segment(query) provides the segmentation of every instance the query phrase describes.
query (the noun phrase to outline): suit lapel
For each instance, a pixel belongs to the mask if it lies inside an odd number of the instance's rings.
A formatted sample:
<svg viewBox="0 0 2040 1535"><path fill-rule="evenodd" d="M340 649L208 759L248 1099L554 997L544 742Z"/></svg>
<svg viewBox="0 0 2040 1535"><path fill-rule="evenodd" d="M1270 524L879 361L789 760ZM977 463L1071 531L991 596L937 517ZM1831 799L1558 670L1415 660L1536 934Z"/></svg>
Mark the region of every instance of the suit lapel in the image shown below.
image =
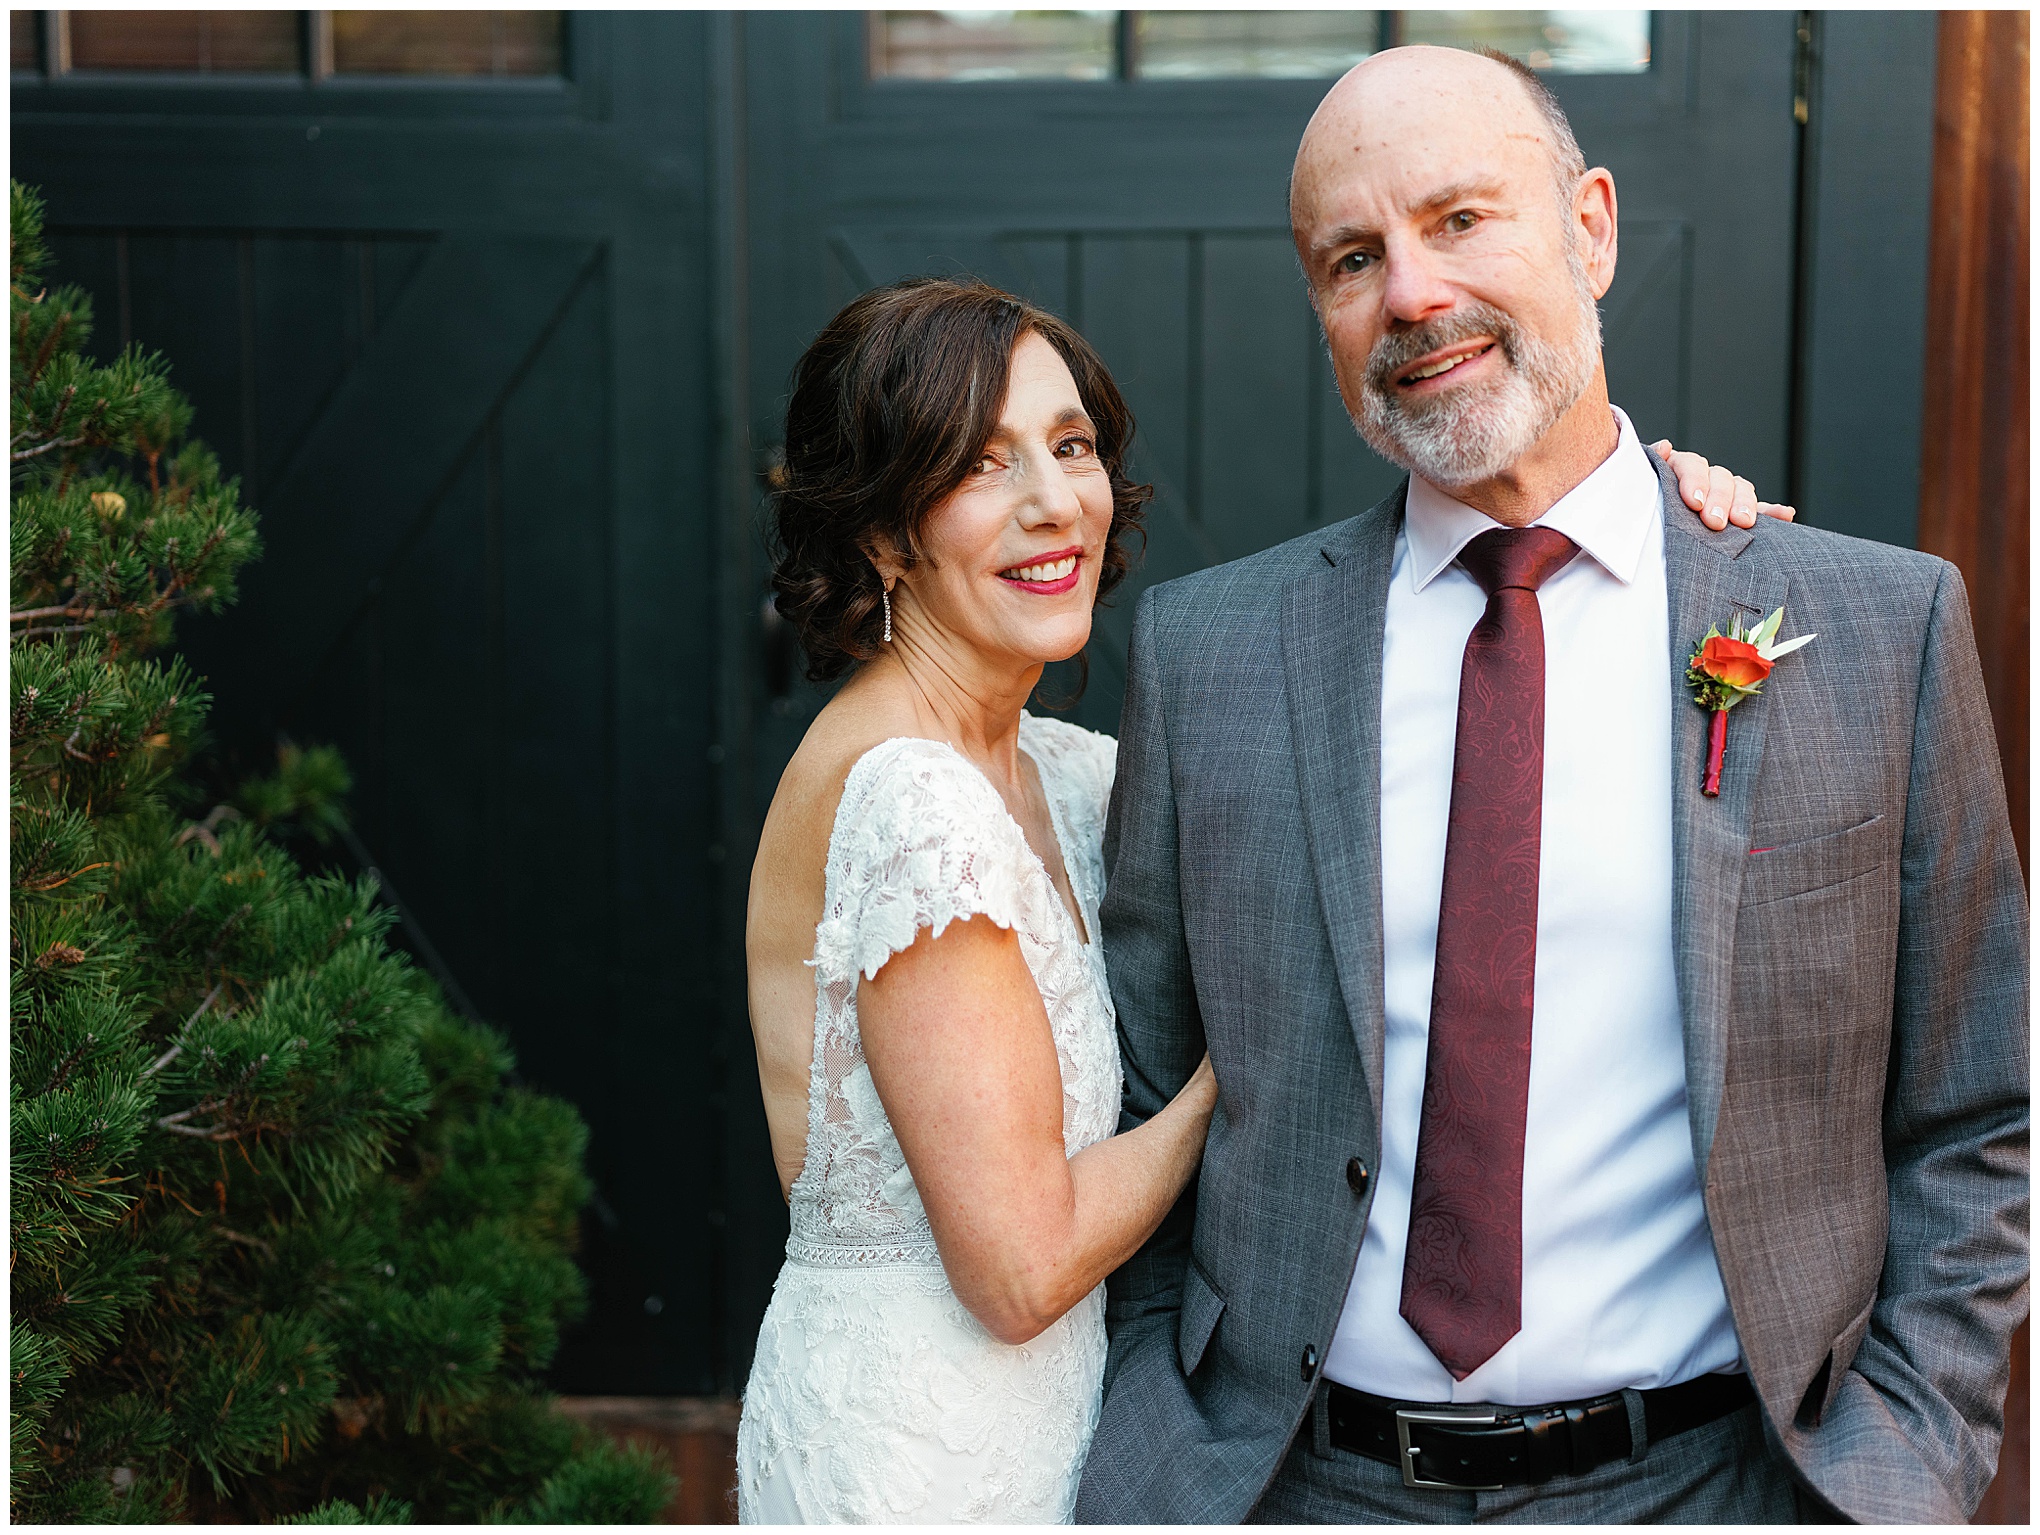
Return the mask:
<svg viewBox="0 0 2040 1535"><path fill-rule="evenodd" d="M1375 1125L1380 1123L1385 1022L1380 827L1380 743L1383 646L1387 597L1396 537L1403 520L1404 492L1400 490L1367 512L1334 530L1323 550L1324 568L1293 580L1284 593L1282 638L1288 709L1299 779L1305 835L1345 1007L1370 1089Z"/></svg>
<svg viewBox="0 0 2040 1535"><path fill-rule="evenodd" d="M1684 677L1691 652L1710 627L1725 627L1739 608L1747 622L1787 602L1788 579L1748 552L1755 538L1748 530L1707 531L1679 499L1674 477L1654 457L1663 499L1672 699L1672 808L1674 843L1674 947L1683 1024L1690 1118L1696 1163L1703 1177L1719 1121L1727 1055L1736 922L1741 881L1748 857L1751 810L1761 776L1769 693L1746 700L1730 711L1720 796L1709 799L1701 791L1710 716L1696 704Z"/></svg>

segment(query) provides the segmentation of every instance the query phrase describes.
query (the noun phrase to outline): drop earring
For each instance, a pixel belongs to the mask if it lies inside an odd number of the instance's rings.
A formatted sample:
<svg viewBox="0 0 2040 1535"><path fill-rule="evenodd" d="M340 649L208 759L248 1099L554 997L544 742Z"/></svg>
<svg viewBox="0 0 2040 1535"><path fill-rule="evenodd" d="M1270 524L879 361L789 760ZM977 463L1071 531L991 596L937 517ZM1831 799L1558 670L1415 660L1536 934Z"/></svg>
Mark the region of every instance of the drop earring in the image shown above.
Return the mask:
<svg viewBox="0 0 2040 1535"><path fill-rule="evenodd" d="M882 642L890 643L892 639L892 618L889 595L889 588L882 583L881 588L881 594L883 610L883 627Z"/></svg>

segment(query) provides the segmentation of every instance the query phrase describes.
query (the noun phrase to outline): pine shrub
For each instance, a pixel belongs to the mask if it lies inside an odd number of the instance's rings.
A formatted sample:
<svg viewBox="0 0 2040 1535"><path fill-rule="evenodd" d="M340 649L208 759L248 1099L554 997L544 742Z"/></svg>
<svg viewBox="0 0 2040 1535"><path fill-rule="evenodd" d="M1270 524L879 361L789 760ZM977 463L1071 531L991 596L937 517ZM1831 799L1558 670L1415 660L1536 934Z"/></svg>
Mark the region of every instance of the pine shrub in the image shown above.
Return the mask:
<svg viewBox="0 0 2040 1535"><path fill-rule="evenodd" d="M130 347L105 364L90 358L91 303L76 287L46 288L40 200L12 187L11 1060L11 1516L33 1522L185 1520L623 1522L653 1519L672 1487L664 1466L560 1417L538 1382L584 1292L572 1256L587 1131L571 1106L506 1082L513 1060L501 1036L450 1011L432 983L385 942L391 918L370 883L300 868L281 833L322 841L344 822L345 767L331 751L285 749L275 775L206 810L184 766L199 742L209 699L168 645L176 616L230 603L237 573L260 550L254 517L202 442L161 358Z"/></svg>

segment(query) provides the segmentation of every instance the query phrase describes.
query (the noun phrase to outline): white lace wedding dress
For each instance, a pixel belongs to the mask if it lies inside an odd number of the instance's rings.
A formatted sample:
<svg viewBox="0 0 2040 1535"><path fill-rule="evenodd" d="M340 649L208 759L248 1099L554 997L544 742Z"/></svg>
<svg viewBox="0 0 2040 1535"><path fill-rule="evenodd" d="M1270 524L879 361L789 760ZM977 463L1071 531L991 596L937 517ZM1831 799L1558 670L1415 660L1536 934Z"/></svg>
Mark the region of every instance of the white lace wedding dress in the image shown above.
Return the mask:
<svg viewBox="0 0 2040 1535"><path fill-rule="evenodd" d="M1063 1080L1065 1150L1072 1155L1115 1131L1122 1089L1114 1019L1097 932L1103 820L1116 757L1113 740L1060 721L1023 716L1019 743L1037 767L1089 945L991 783L951 747L922 739L891 739L865 754L849 773L829 844L825 906L814 953L817 1004L805 1164L790 1193L791 1236L760 1335L738 1434L739 1517L744 1522L1067 1522L1098 1409L1106 1348L1102 1286L1033 1341L1014 1347L996 1341L952 1294L911 1175L864 1062L857 1022L857 987L926 928L981 914L1014 931L1046 1005Z"/></svg>

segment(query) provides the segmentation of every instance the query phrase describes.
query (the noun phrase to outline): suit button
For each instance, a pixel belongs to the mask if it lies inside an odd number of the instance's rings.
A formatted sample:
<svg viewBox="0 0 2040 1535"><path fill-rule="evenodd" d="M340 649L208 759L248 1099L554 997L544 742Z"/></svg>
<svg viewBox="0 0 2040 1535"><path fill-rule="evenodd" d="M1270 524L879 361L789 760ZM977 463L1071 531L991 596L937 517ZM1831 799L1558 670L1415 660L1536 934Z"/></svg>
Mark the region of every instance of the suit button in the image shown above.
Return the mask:
<svg viewBox="0 0 2040 1535"><path fill-rule="evenodd" d="M1370 1174L1366 1166L1358 1157L1349 1159L1345 1169L1346 1180L1355 1196L1364 1196L1370 1182Z"/></svg>
<svg viewBox="0 0 2040 1535"><path fill-rule="evenodd" d="M1314 1378L1318 1366L1319 1358L1318 1351L1313 1343L1303 1349L1300 1363L1301 1377L1307 1383Z"/></svg>

